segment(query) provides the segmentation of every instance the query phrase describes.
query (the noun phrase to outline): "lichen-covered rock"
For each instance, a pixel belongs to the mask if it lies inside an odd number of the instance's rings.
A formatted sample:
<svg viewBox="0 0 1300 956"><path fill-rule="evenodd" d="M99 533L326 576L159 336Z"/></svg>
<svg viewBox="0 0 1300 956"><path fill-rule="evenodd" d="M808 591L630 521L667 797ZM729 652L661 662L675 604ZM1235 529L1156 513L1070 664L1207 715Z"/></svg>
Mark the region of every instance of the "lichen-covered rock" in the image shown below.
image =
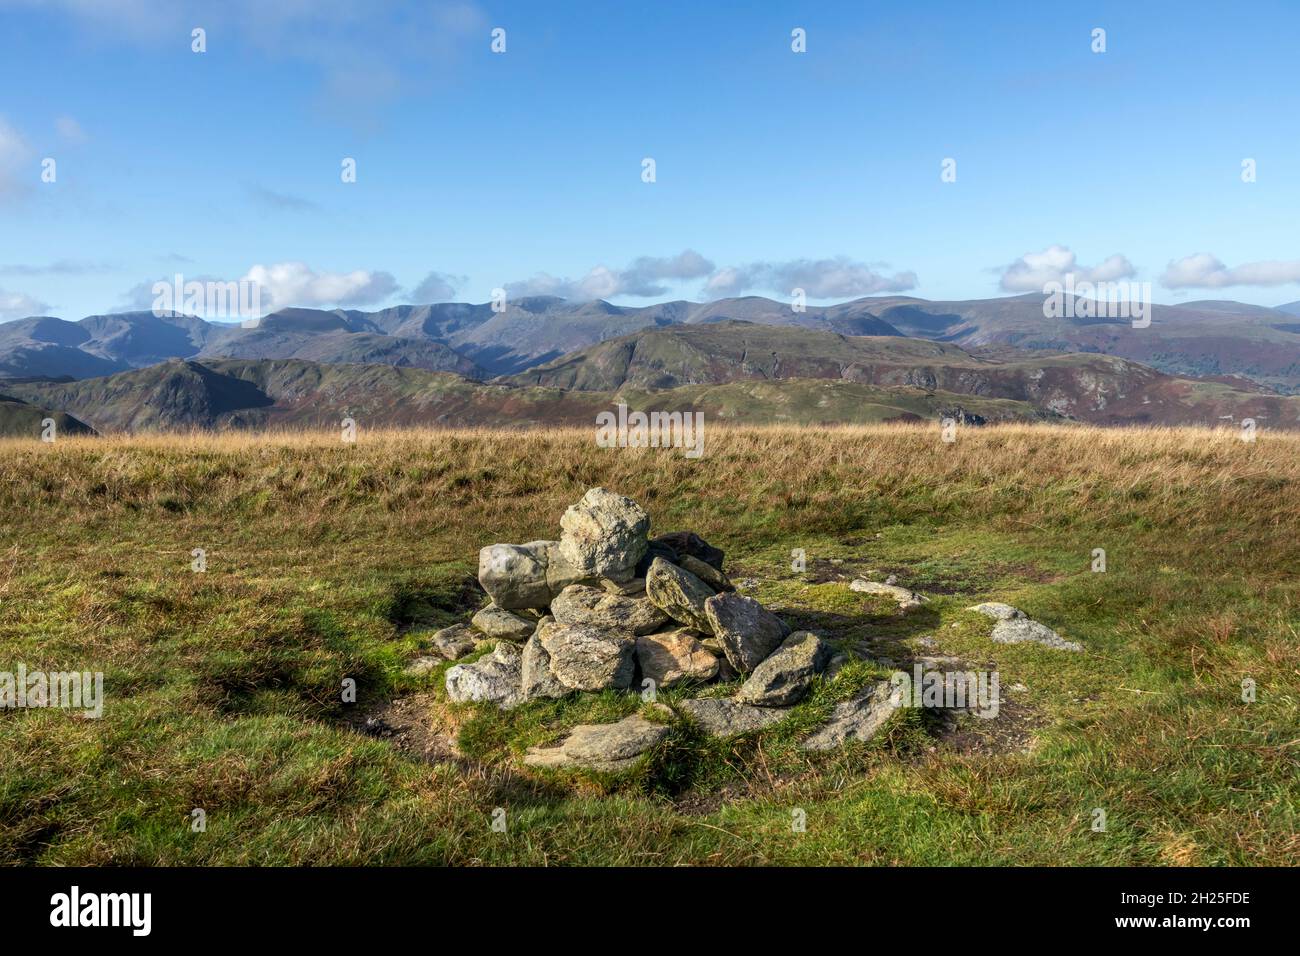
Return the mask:
<svg viewBox="0 0 1300 956"><path fill-rule="evenodd" d="M990 636L995 642L1007 644L1036 643L1058 650L1080 652L1084 649L1081 644L1065 640L1053 629L1041 623L1028 618L1023 612L1012 606L995 601L974 606L968 609L994 619L996 623Z"/></svg>
<svg viewBox="0 0 1300 956"><path fill-rule="evenodd" d="M692 555L681 556L678 565L683 569L693 574L717 593L736 591L734 586L726 574Z"/></svg>
<svg viewBox="0 0 1300 956"><path fill-rule="evenodd" d="M722 642L724 652L731 666L740 673L749 673L774 651L790 633L783 621L754 599L734 593L722 593L709 598L704 605L710 631Z"/></svg>
<svg viewBox="0 0 1300 956"><path fill-rule="evenodd" d="M453 666L445 674L445 685L449 699L456 703L475 702L493 702L504 709L516 705L520 700L522 661L520 648L507 642L500 642L490 654L473 663Z"/></svg>
<svg viewBox="0 0 1300 956"><path fill-rule="evenodd" d="M712 633L712 627L705 611L705 602L714 595L714 591L692 574L661 558L656 558L651 564L646 577L646 591L648 599L657 607L671 618L681 624L706 634Z"/></svg>
<svg viewBox="0 0 1300 956"><path fill-rule="evenodd" d="M545 541L546 569L546 584L552 600L567 587L576 583L595 584L600 579L585 572L568 561L561 552L560 541Z"/></svg>
<svg viewBox="0 0 1300 956"><path fill-rule="evenodd" d="M626 597L644 598L646 589L644 577L638 577L626 582L615 582L608 579L600 579L600 586L608 592Z"/></svg>
<svg viewBox="0 0 1300 956"><path fill-rule="evenodd" d="M612 724L576 725L567 737L556 747L531 747L524 758L525 765L542 768L563 768L580 767L605 772L618 772L632 768L646 751L665 738L670 732L669 726L650 722L636 714Z"/></svg>
<svg viewBox="0 0 1300 956"><path fill-rule="evenodd" d="M578 573L595 577L605 577L615 581L630 580L648 545L649 515L631 499L599 487L588 490L578 502L567 509L561 519L561 534L559 552L562 559Z"/></svg>
<svg viewBox="0 0 1300 956"><path fill-rule="evenodd" d="M724 698L704 698L682 701L678 706L712 736L727 737L762 729L784 719L788 714L788 710L771 707L760 707Z"/></svg>
<svg viewBox="0 0 1300 956"><path fill-rule="evenodd" d="M571 692L551 672L550 656L542 644L541 635L554 624L549 618L543 620L524 646L522 653L521 695L524 700L532 700L538 698L557 698L565 696Z"/></svg>
<svg viewBox="0 0 1300 956"><path fill-rule="evenodd" d="M622 596L599 588L583 585L569 585L556 597L551 606L551 613L559 624L586 624L602 628L627 630L636 635L651 633L668 622L668 616L647 599Z"/></svg>
<svg viewBox="0 0 1300 956"><path fill-rule="evenodd" d="M800 747L809 750L828 750L842 745L848 741L864 742L874 736L903 704L900 694L891 685L889 681L881 681L863 688L851 698L836 705L827 721L801 742Z"/></svg>
<svg viewBox="0 0 1300 956"><path fill-rule="evenodd" d="M547 624L539 636L542 647L550 657L550 672L566 687L572 690L596 691L609 688L624 689L631 685L635 667L635 637L627 631L605 629L582 625L563 625Z"/></svg>
<svg viewBox="0 0 1300 956"><path fill-rule="evenodd" d="M536 623L497 606L490 604L473 615L470 625L488 637L518 642L524 641L533 633Z"/></svg>
<svg viewBox="0 0 1300 956"><path fill-rule="evenodd" d="M978 613L996 620L1002 620L1021 619L1027 617L1022 611L1008 604L997 602L986 602L968 608L968 610Z"/></svg>
<svg viewBox="0 0 1300 956"><path fill-rule="evenodd" d="M849 584L851 589L858 592L885 597L896 602L901 609L906 610L920 606L925 603L928 599L918 593L891 583L883 583L867 581L863 579L856 579Z"/></svg>
<svg viewBox="0 0 1300 956"><path fill-rule="evenodd" d="M468 626L462 623L438 630L431 635L428 640L429 645L447 660L455 660L467 655L474 649L478 639L474 631Z"/></svg>
<svg viewBox="0 0 1300 956"><path fill-rule="evenodd" d="M708 564L717 570L722 571L725 552L713 546L692 531L677 531L657 536L650 541L651 545L659 545L670 549L676 556L674 563L689 555Z"/></svg>
<svg viewBox="0 0 1300 956"><path fill-rule="evenodd" d="M547 581L547 547L549 542L538 541L520 545L494 543L480 550L478 581L497 607L509 610L547 607L553 597Z"/></svg>
<svg viewBox="0 0 1300 956"><path fill-rule="evenodd" d="M413 676L422 676L429 673L442 663L443 659L439 657L429 656L420 656L415 659L405 668L404 673Z"/></svg>
<svg viewBox="0 0 1300 956"><path fill-rule="evenodd" d="M769 656L756 667L735 696L738 702L770 707L793 705L807 694L815 677L826 665L831 655L831 647L810 631L794 632Z"/></svg>
<svg viewBox="0 0 1300 956"><path fill-rule="evenodd" d="M664 688L688 681L705 682L717 675L719 667L718 661L689 630L679 629L671 631L640 636L636 642L636 653L643 677L654 681L657 688Z"/></svg>

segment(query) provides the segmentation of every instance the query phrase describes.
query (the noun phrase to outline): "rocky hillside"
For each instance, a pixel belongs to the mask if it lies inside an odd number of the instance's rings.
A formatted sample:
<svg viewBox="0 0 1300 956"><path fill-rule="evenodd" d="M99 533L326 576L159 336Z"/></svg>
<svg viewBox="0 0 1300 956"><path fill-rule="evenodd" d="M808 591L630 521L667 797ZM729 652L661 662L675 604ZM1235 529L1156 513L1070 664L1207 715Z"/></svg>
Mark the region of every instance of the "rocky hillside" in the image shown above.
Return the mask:
<svg viewBox="0 0 1300 956"><path fill-rule="evenodd" d="M913 338L854 336L800 329L777 328L744 322L727 322L708 326L678 326L644 331L596 345L509 378L509 382L584 390L677 388L689 384L824 378L888 388L907 387L1028 403L1047 412L1097 424L1208 424L1255 416L1261 423L1295 425L1298 403L1241 380L1231 384L1178 378L1114 356L988 347L978 356L954 345Z"/></svg>
<svg viewBox="0 0 1300 956"><path fill-rule="evenodd" d="M149 431L193 428L336 426L347 415L366 427L425 425L453 427L569 425L594 428L597 413L621 402L644 411L701 411L710 422L837 424L933 420L950 413L985 421L1034 421L1060 418L1026 403L907 387L881 387L840 380L743 381L654 391L633 386L604 391L564 390L549 387L476 382L454 374L379 365L325 365L301 361L176 360L150 368L84 381L10 383L6 387L21 399L67 410L102 431Z"/></svg>

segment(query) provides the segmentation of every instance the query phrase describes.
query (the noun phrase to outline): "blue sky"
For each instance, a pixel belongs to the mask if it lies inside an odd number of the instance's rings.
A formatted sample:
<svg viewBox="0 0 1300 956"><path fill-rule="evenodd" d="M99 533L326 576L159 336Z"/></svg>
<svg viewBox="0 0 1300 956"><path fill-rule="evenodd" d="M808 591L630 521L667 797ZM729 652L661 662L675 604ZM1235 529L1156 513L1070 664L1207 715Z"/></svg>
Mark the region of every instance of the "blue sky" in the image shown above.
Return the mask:
<svg viewBox="0 0 1300 956"><path fill-rule="evenodd" d="M0 320L39 312L70 318L148 304L148 287L161 277L261 279L273 305L374 307L408 301L487 301L493 289L607 297L622 303L749 293L785 298L797 282L815 303L897 291L932 299L985 297L1032 289L1054 275L1151 281L1159 302L1224 297L1270 305L1300 299L1300 130L1295 38L1300 32L1300 5L1169 3L449 3L91 0L0 0ZM207 30L207 53L191 52L192 28ZM340 182L343 158L357 160L357 182ZM807 53L791 52L793 28L807 30ZM506 53L490 51L494 27L506 29ZM956 159L956 182L940 181L944 158ZM1091 52L1095 27L1106 29L1106 53ZM40 181L44 158L56 160L56 182ZM1242 182L1242 160L1255 160L1257 181ZM654 158L656 182L641 181L645 157Z"/></svg>

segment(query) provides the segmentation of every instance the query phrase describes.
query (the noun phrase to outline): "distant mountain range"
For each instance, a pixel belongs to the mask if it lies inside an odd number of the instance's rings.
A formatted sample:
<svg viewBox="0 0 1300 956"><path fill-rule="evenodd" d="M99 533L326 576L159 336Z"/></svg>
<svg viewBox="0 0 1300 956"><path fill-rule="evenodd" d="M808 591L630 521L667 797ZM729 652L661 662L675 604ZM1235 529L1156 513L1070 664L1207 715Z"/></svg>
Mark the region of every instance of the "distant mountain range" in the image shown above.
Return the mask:
<svg viewBox="0 0 1300 956"><path fill-rule="evenodd" d="M369 363L457 372L474 378L513 374L591 345L647 328L706 324L736 320L862 336L910 336L971 347L989 345L1118 355L1176 375L1243 377L1286 393L1300 390L1300 302L1273 309L1222 300L1154 307L1150 328L1134 329L1128 320L1045 318L1041 294L982 300L935 302L903 296L865 298L795 313L789 304L760 297L729 298L707 303L675 301L632 309L600 301L576 303L553 297L522 297L497 313L487 304L450 303L395 307L377 311L286 309L262 318L254 329L209 322L194 317L134 312L94 316L75 322L39 316L0 324L0 377L65 376L84 378L148 366L170 358L298 358L325 363Z"/></svg>
<svg viewBox="0 0 1300 956"><path fill-rule="evenodd" d="M635 308L538 296L511 301L504 311L463 303L395 307L378 311L287 309L268 315L248 328L185 316L134 312L89 317L78 322L36 316L0 326L0 433L29 433L31 421L62 413L69 431L336 423L348 411L369 416L370 424L494 424L591 423L596 411L631 395L644 406L701 410L729 420L854 422L928 416L947 408L990 420L1064 418L1097 423L1208 424L1255 416L1262 425L1295 427L1300 389L1300 302L1273 309L1220 300L1155 307L1147 329L1124 320L1046 318L1040 294L985 300L935 302L900 296L868 298L796 312L788 304L755 296L704 303L677 301Z"/></svg>

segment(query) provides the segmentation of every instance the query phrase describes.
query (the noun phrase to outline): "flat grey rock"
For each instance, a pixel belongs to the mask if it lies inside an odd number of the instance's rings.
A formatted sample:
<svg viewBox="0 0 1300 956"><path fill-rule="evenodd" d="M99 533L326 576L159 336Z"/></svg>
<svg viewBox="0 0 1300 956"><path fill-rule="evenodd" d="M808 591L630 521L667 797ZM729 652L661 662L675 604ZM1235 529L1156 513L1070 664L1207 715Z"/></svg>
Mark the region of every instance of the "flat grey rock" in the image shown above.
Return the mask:
<svg viewBox="0 0 1300 956"><path fill-rule="evenodd" d="M636 714L612 724L577 725L557 747L531 747L524 758L524 764L534 767L551 768L581 767L605 772L616 772L629 769L635 765L645 752L665 738L671 730L667 725L653 723Z"/></svg>
<svg viewBox="0 0 1300 956"><path fill-rule="evenodd" d="M561 625L582 624L610 629L614 628L626 630L636 635L649 634L668 623L670 617L644 597L631 597L609 592L603 588L574 584L565 588L553 601L550 610L556 621Z"/></svg>
<svg viewBox="0 0 1300 956"><path fill-rule="evenodd" d="M757 666L735 695L738 702L770 707L784 707L798 702L807 694L817 674L824 669L831 656L831 648L825 641L810 632L802 631L791 634L779 648Z"/></svg>
<svg viewBox="0 0 1300 956"><path fill-rule="evenodd" d="M826 722L801 742L800 746L807 750L823 751L838 747L849 741L863 742L871 739L897 710L901 708L902 703L888 680L866 686L851 698L837 705Z"/></svg>
<svg viewBox="0 0 1300 956"><path fill-rule="evenodd" d="M539 634L548 624L549 618L539 624L537 631L529 638L522 651L521 676L521 695L524 700L531 700L539 698L557 698L565 696L571 691L553 675L551 670L550 655L542 645Z"/></svg>
<svg viewBox="0 0 1300 956"><path fill-rule="evenodd" d="M536 626L536 621L531 621L493 604L490 604L473 615L470 625L488 637L518 642L525 641L533 632Z"/></svg>
<svg viewBox="0 0 1300 956"><path fill-rule="evenodd" d="M726 574L702 560L689 554L679 557L678 566L699 578L704 583L716 592L731 592L736 589Z"/></svg>
<svg viewBox="0 0 1300 956"><path fill-rule="evenodd" d="M929 600L918 593L891 583L882 583L867 581L863 579L856 579L850 583L850 589L857 592L886 597L896 602L900 608L904 610L919 606Z"/></svg>
<svg viewBox="0 0 1300 956"><path fill-rule="evenodd" d="M455 660L465 656L475 648L478 638L468 625L462 624L457 624L441 629L433 633L428 639L428 644L444 658L450 660Z"/></svg>
<svg viewBox="0 0 1300 956"><path fill-rule="evenodd" d="M646 575L646 586L647 596L654 605L675 621L697 631L707 634L712 633L712 628L705 611L705 602L716 593L694 575L660 557L655 557Z"/></svg>
<svg viewBox="0 0 1300 956"><path fill-rule="evenodd" d="M749 673L774 651L789 634L789 629L781 619L752 598L733 593L724 593L708 598L704 606L710 630L721 642L728 661L737 672Z"/></svg>
<svg viewBox="0 0 1300 956"><path fill-rule="evenodd" d="M1065 640L1053 629L1029 618L1019 609L1003 603L990 602L977 605L967 609L991 618L996 622L990 637L996 642L1006 644L1035 643L1054 649L1075 652L1083 652L1082 644Z"/></svg>
<svg viewBox="0 0 1300 956"><path fill-rule="evenodd" d="M539 629L538 636L542 647L550 657L550 672L566 687L572 690L597 691L605 689L625 689L631 685L635 668L635 638L630 632L598 628L585 625L548 624Z"/></svg>
<svg viewBox="0 0 1300 956"><path fill-rule="evenodd" d="M549 605L552 595L547 582L547 547L550 542L539 541L521 545L497 543L481 548L479 556L478 581L497 607L512 610L528 608L544 608Z"/></svg>
<svg viewBox="0 0 1300 956"><path fill-rule="evenodd" d="M442 663L444 662L444 658L431 656L421 656L412 661L404 670L404 673L414 676L421 676L429 673Z"/></svg>
<svg viewBox="0 0 1300 956"><path fill-rule="evenodd" d="M1000 621L1026 618L1025 613L1008 604L997 602L986 602L967 608L969 610Z"/></svg>
<svg viewBox="0 0 1300 956"><path fill-rule="evenodd" d="M475 702L492 702L504 709L516 705L521 699L521 684L522 662L520 648L507 642L500 642L492 652L474 663L455 665L446 672L445 685L449 699L456 703Z"/></svg>
<svg viewBox="0 0 1300 956"><path fill-rule="evenodd" d="M686 713L708 733L715 737L728 737L765 728L783 720L788 714L788 710L780 708L760 707L725 698L703 698L683 701L677 706Z"/></svg>

